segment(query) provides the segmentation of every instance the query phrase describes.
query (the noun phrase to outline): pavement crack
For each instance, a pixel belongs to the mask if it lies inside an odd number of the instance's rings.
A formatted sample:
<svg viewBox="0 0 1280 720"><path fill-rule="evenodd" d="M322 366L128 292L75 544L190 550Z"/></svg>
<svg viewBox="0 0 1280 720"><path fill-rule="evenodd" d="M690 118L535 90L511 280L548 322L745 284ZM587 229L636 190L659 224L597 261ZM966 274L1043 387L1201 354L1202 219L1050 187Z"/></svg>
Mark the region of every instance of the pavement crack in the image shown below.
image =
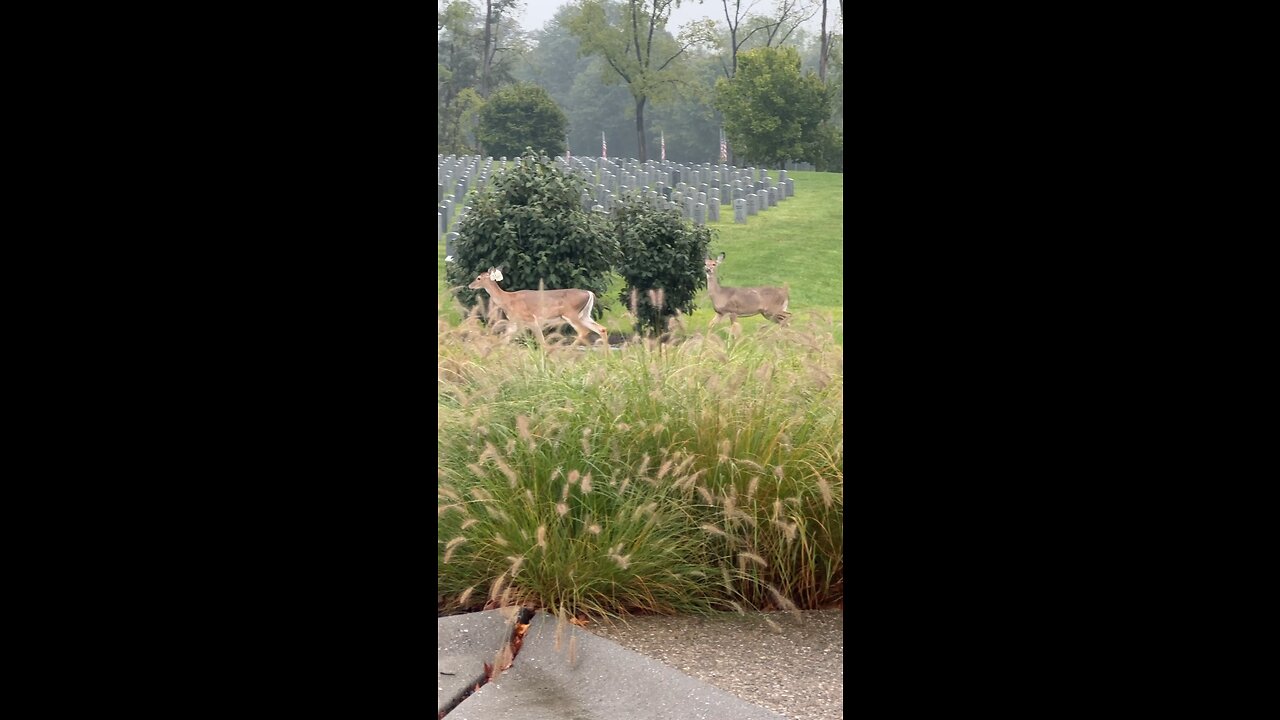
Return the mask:
<svg viewBox="0 0 1280 720"><path fill-rule="evenodd" d="M494 680L503 672L511 667L523 644L523 639L535 611L528 608L521 608L516 616L513 629L510 637L495 654L494 663L482 662L484 673L480 680L464 692L450 705L438 713L438 720L442 720L465 700L480 689L484 685ZM450 676L456 673L447 671L439 671Z"/></svg>

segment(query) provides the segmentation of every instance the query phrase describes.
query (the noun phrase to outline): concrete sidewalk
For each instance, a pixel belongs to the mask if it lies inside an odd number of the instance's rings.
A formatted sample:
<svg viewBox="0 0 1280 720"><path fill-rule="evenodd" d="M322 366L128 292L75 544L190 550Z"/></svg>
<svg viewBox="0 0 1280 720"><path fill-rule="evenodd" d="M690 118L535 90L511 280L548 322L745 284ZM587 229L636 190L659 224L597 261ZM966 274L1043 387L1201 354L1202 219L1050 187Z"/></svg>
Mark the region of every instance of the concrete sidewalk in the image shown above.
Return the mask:
<svg viewBox="0 0 1280 720"><path fill-rule="evenodd" d="M513 665L493 681L474 689L484 676L484 663L502 662L500 651L510 640L515 627L513 613L493 610L438 619L438 713L447 710L447 720L786 720L784 716L751 703L606 638L539 612L532 617Z"/></svg>

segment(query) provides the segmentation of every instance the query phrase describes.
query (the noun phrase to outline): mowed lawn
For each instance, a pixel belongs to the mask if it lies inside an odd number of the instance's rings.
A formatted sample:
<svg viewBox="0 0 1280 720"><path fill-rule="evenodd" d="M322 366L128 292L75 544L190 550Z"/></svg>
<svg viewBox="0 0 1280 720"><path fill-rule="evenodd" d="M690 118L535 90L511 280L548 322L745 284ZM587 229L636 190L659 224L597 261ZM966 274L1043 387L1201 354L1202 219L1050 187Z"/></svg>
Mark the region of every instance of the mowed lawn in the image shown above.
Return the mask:
<svg viewBox="0 0 1280 720"><path fill-rule="evenodd" d="M795 184L795 195L775 206L749 217L746 224L734 223L732 205L721 205L721 221L707 224L712 230L711 254L727 253L717 275L722 286L733 287L765 285L788 286L793 323L807 323L813 318L823 325L835 323L830 329L838 343L843 341L843 174L788 171ZM624 284L618 277L603 301L607 309L603 323L611 329L630 333L631 323L616 296ZM685 322L690 331L704 331L714 315L704 289L698 296L696 311ZM438 292L443 296L448 292L444 282L444 238L438 242ZM757 315L739 320L745 332L769 321ZM776 179L779 171L771 169L770 176Z"/></svg>

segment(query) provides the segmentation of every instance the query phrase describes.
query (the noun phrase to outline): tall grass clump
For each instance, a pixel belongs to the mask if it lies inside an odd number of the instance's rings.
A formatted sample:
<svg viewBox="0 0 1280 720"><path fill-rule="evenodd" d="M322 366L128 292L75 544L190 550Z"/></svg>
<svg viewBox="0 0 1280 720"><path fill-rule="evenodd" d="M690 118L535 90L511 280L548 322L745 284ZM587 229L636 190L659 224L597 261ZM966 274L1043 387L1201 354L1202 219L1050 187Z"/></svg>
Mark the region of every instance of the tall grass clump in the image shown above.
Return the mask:
<svg viewBox="0 0 1280 720"><path fill-rule="evenodd" d="M820 607L841 599L843 570L843 360L829 325L795 320L790 328L771 326L754 333L697 335L675 345L636 341L616 350L505 343L466 320L456 327L442 320L438 329L438 591L443 611L526 603L564 614L612 615L630 612L695 613L750 607L788 609Z"/></svg>

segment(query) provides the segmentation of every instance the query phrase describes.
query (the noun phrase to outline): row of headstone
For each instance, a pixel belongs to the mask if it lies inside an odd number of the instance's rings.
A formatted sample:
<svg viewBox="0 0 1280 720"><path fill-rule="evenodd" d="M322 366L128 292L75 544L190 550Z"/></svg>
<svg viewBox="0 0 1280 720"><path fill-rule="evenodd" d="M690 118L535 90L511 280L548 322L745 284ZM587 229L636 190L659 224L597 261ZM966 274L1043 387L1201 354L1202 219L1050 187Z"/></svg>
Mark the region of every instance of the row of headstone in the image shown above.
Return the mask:
<svg viewBox="0 0 1280 720"><path fill-rule="evenodd" d="M783 169L774 180L767 169L713 164L690 165L668 162L574 157L569 160L557 156L557 165L587 181L590 189L582 191L582 209L612 212L624 195L661 196L664 201L653 206L674 210L698 224L719 221L720 204L734 204L736 222L746 222L744 218L794 195L794 182ZM471 191L482 187L496 170L521 163L519 158L510 161L504 156L495 163L493 157L438 155L438 199L441 235L448 231L455 206ZM739 221L738 201L742 201L745 214ZM468 207L464 206L456 214L459 221Z"/></svg>

